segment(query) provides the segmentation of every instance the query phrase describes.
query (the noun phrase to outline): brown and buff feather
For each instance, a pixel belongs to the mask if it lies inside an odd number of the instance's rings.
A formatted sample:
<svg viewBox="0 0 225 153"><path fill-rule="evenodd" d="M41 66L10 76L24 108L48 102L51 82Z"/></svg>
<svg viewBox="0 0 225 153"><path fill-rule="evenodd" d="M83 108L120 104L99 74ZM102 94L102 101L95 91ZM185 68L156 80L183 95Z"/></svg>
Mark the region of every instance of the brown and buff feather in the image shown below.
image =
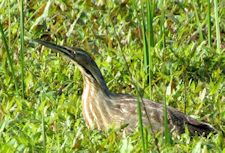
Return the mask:
<svg viewBox="0 0 225 153"><path fill-rule="evenodd" d="M69 58L76 63L82 74L84 81L84 89L82 97L82 109L84 118L88 127L91 128L96 128L100 130L104 130L109 128L113 126L118 128L122 125L127 124L128 126L124 129L128 132L130 132L137 128L138 124L137 104L136 102L137 98L133 96L125 94L115 94L110 92L98 67L94 60L90 57L88 53L78 48L72 48L61 46L45 41L37 39L35 41L43 45L63 54ZM211 132L217 131L210 125L206 123L198 121L171 107L168 107L168 115L169 127L171 131L179 134L185 132L185 127L187 127L191 135L207 135ZM142 107L146 107L142 110L143 118L143 122L146 127L151 127L153 131L163 131L164 126L163 125L163 105L146 99L143 99Z"/></svg>

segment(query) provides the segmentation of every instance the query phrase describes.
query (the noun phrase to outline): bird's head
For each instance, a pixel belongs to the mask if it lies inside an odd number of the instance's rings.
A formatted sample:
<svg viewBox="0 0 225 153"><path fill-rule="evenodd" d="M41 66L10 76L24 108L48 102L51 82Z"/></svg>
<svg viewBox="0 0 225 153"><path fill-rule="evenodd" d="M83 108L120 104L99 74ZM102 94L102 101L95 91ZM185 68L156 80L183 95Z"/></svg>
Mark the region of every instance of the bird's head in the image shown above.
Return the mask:
<svg viewBox="0 0 225 153"><path fill-rule="evenodd" d="M104 90L108 90L103 77L96 63L95 62L87 52L79 48L73 48L57 45L53 43L46 41L38 39L33 40L36 42L37 42L42 45L63 54L69 58L74 61L79 68L83 75L85 77L92 80L92 81L96 81L103 89Z"/></svg>

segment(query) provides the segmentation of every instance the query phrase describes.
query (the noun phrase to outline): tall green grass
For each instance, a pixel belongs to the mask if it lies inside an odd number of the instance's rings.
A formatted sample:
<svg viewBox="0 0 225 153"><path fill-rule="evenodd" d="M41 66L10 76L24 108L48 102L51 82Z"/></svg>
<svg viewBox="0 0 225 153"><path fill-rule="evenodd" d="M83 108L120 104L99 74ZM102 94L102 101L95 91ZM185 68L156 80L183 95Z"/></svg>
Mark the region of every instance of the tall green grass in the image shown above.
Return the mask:
<svg viewBox="0 0 225 153"><path fill-rule="evenodd" d="M159 2L159 6L161 11L160 22L160 32L161 30L160 35L161 33L160 38L160 43L161 41L160 46L159 44L161 50L166 51L166 42L165 25L164 27L165 23L165 13L166 1L164 0L160 0ZM167 96L165 91L164 95L163 93L164 97L164 107L163 111L164 115L164 129L165 143L169 145L173 144L172 143L172 139L168 123L168 119L167 102ZM164 84L165 90L166 91L166 85L167 84Z"/></svg>
<svg viewBox="0 0 225 153"><path fill-rule="evenodd" d="M155 46L154 41L153 21L155 7L156 3L154 1L150 1L148 0L146 4L147 11L144 11L144 3L142 3L142 27L143 39L143 43L144 49L143 47L144 55L144 62L145 70L148 80L150 91L150 97L152 100L152 71L153 65L152 58L154 46ZM161 12L160 21L160 31L161 37L159 42L162 42L160 43L160 47L164 52L166 49L166 43L164 22L165 18L165 12L164 8L166 4L166 2L162 0L159 2ZM165 143L168 144L172 144L172 140L170 132L168 125L168 117L166 99L166 95L163 96L165 96L164 105L164 111L163 109L164 115L164 127ZM148 12L146 14L146 16L144 12Z"/></svg>
<svg viewBox="0 0 225 153"><path fill-rule="evenodd" d="M10 1L8 1L8 20L9 24L8 29L8 45L11 46L11 14Z"/></svg>
<svg viewBox="0 0 225 153"><path fill-rule="evenodd" d="M25 76L24 67L25 63L24 62L24 7L23 0L20 0L19 9L20 7L20 57L19 55L20 59L20 63L21 73L22 89L22 96L24 99L25 95L25 83L24 74Z"/></svg>
<svg viewBox="0 0 225 153"><path fill-rule="evenodd" d="M153 6L154 2L147 0L146 7L144 1L141 1L142 20L142 29L143 41L144 59L144 69L146 76L147 82L149 86L150 100L152 97L152 76L151 72L152 64L152 47L154 46L154 42L153 23ZM140 125L142 122L142 118L139 116L142 116L142 109L144 109L146 112L145 108L140 107L142 106L138 100L138 111L139 121ZM144 127L140 126L142 137L142 144L144 149L145 145L146 147L148 142L146 141L145 136L143 132L143 128ZM149 121L150 127L152 131L153 132L151 132L155 140L155 135L151 127L150 118ZM156 147L157 145L158 146L157 142L155 141ZM148 113L146 111L147 117L148 117ZM143 101L141 101L143 105ZM158 151L159 151L158 147L157 146ZM147 12L146 14L144 13ZM141 96L140 94L139 96Z"/></svg>
<svg viewBox="0 0 225 153"><path fill-rule="evenodd" d="M160 39L161 37L160 44L160 49L163 49L163 51L166 47L166 42L165 27L164 25L165 21L165 11L166 1L162 0L160 0L159 3L161 13L160 20Z"/></svg>
<svg viewBox="0 0 225 153"><path fill-rule="evenodd" d="M122 49L119 39L117 32L114 27L114 33L116 34L116 38L119 49L119 50L121 53L121 55L124 61L126 68L128 71L131 81L131 82L134 86L137 94L138 95L137 99L136 103L137 102L138 121L138 127L141 135L142 147L144 153L147 153L147 145L148 147L147 143L149 142L147 142L145 134L144 129L142 118L143 114L142 116L142 103L143 105L142 95L140 89L137 84L133 77L129 67L128 63L124 54L122 51Z"/></svg>
<svg viewBox="0 0 225 153"><path fill-rule="evenodd" d="M197 8L196 4L197 5L194 1L193 3L194 11L197 25L198 27L198 31L201 43L204 39L203 36L203 34L202 25L199 18L198 11L196 11L200 8Z"/></svg>
<svg viewBox="0 0 225 153"><path fill-rule="evenodd" d="M142 2L142 26L143 42L144 62L144 69L147 77L147 81L150 89L150 99L152 99L152 72L153 64L152 58L155 44L154 39L153 22L154 14L156 3L155 1L151 1L147 0L146 6L144 6L145 2ZM164 8L166 4L165 5L166 2L162 0L159 3L161 11L160 23L160 27L161 41L160 48L165 51L166 44L165 31L164 23L165 17L165 13ZM172 140L170 132L168 125L168 116L167 112L166 95L163 96L165 96L164 105L164 111L163 109L164 115L164 127L165 143L168 144L172 144ZM152 130L152 132L154 136L154 132ZM157 145L157 143L155 140L155 144ZM159 148L157 148L159 152L160 152ZM146 7L146 12L145 10ZM146 14L144 13L147 12Z"/></svg>
<svg viewBox="0 0 225 153"><path fill-rule="evenodd" d="M13 60L12 57L13 57L9 47L7 43L5 34L3 28L2 23L0 23L0 30L2 37L2 41L4 45L7 55L7 57L10 69L11 69L12 78L13 78L16 91L16 92L18 96L18 86L16 77L14 68L13 64Z"/></svg>
<svg viewBox="0 0 225 153"><path fill-rule="evenodd" d="M210 0L207 1L208 6L207 15L207 20L208 34L208 43L209 47L212 47L212 38L211 34L212 36L211 29L211 4Z"/></svg>
<svg viewBox="0 0 225 153"><path fill-rule="evenodd" d="M216 41L217 47L216 51L219 53L221 52L221 43L220 28L219 23L218 8L218 1L216 0L214 0L214 13L216 28Z"/></svg>
<svg viewBox="0 0 225 153"><path fill-rule="evenodd" d="M155 3L154 1L147 0L146 7L146 11L145 10L145 5L144 7L145 2L144 1L140 4L142 4L142 29L143 41L144 59L144 69L146 74L147 80L147 84L148 82L149 86L150 99L152 99L152 55L154 44L154 40L153 23L153 18ZM146 13L145 15L145 11Z"/></svg>

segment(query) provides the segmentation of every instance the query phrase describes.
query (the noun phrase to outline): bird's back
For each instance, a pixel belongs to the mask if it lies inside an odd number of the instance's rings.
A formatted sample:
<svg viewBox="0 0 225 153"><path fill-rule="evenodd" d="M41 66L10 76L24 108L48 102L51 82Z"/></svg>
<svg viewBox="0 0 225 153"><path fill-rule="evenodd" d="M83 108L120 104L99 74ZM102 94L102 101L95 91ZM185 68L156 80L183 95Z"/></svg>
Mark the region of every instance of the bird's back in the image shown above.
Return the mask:
<svg viewBox="0 0 225 153"><path fill-rule="evenodd" d="M176 132L174 133L180 134L185 132L185 127L187 127L191 135L207 135L211 132L214 132L215 130L212 126L206 123L198 121L195 119L181 112L176 109L171 107L167 107L168 120L168 124L171 131L172 132ZM131 131L137 127L138 125L137 103L137 97L132 96L127 94L118 94L111 97L113 102L114 106L120 108L122 114L121 118L123 118L123 121L128 124L127 129L127 131ZM164 122L164 107L161 103L157 103L149 100L147 99L143 99L142 110L142 114L143 118L142 119L145 126L153 129L153 131L158 132L162 132L164 128L163 124Z"/></svg>

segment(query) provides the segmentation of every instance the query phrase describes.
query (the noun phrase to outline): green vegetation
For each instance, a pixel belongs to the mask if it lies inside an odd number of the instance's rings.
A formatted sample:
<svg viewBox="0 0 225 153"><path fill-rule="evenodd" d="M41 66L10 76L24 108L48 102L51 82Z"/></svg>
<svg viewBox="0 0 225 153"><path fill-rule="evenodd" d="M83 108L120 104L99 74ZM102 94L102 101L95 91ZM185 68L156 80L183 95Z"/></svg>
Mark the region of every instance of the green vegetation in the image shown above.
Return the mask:
<svg viewBox="0 0 225 153"><path fill-rule="evenodd" d="M187 132L172 139L167 129L163 138L160 134L152 135L140 126L141 132L137 129L132 135L126 135L113 129L106 131L89 130L86 126L81 111L82 79L79 70L71 61L39 45L31 43L31 39L40 38L68 46L75 46L85 49L93 56L105 78L109 87L113 92L122 93L128 93L141 96L155 101L164 103L166 109L168 105L176 108L198 119L206 121L213 125L220 131L225 131L225 17L224 0L178 1L139 1L129 0L107 2L102 0L94 1L73 1L69 0L43 1L13 1L0 1L0 88L0 152L116 152L140 152L144 150L148 152L225 152L225 138L222 133L211 135L207 138L197 137L190 138ZM167 117L165 116L165 129L167 125Z"/></svg>

